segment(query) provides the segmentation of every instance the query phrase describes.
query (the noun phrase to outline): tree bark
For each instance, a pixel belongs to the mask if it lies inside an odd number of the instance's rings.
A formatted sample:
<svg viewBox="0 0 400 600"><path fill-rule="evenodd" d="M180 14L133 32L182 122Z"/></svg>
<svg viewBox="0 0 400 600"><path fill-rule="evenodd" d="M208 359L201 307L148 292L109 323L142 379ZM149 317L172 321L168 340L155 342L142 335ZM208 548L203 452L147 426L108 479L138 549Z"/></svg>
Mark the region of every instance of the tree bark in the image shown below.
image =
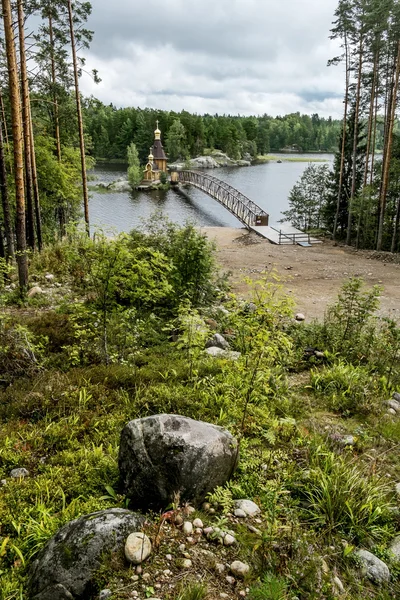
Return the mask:
<svg viewBox="0 0 400 600"><path fill-rule="evenodd" d="M41 211L39 190L38 183L36 163L35 146L33 131L33 124L31 115L30 111L29 124L29 132L31 148L32 179L33 191L35 207L36 230L37 236L38 248L41 252L43 245L42 230Z"/></svg>
<svg viewBox="0 0 400 600"><path fill-rule="evenodd" d="M346 75L344 106L344 111L342 133L341 155L339 176L338 193L336 211L334 220L334 224L332 238L334 241L336 238L340 207L340 203L343 184L344 168L345 155L346 133L348 106L349 84L349 57L347 36L345 31L344 37L345 39L345 53Z"/></svg>
<svg viewBox="0 0 400 600"><path fill-rule="evenodd" d="M395 67L395 74L391 97L391 102L387 132L387 140L385 157L382 175L382 182L380 198L380 209L378 233L377 244L377 250L382 250L383 228L386 206L386 201L388 185L390 165L390 161L392 149L393 137L393 131L395 116L395 112L397 101L397 95L400 71L400 39L397 44L397 53Z"/></svg>
<svg viewBox="0 0 400 600"><path fill-rule="evenodd" d="M27 73L25 46L24 23L24 12L22 0L18 0L17 6L18 16L19 47L20 53L21 95L24 146L25 176L26 188L26 226L27 242L30 248L34 249L35 245L35 225L33 202L32 169L30 131L30 120L28 78Z"/></svg>
<svg viewBox="0 0 400 600"><path fill-rule="evenodd" d="M2 0L3 18L9 81L9 87L13 135L14 173L16 201L16 228L17 250L17 257L19 284L22 293L24 293L28 284L28 265L26 249L25 224L25 203L24 184L23 161L23 150L22 129L20 109L21 108L17 67L16 53L12 25L12 17L10 0Z"/></svg>
<svg viewBox="0 0 400 600"><path fill-rule="evenodd" d="M14 257L14 237L11 214L8 191L7 175L5 157L3 138L3 130L2 132L3 124L1 117L0 119L0 189L1 193L4 223L4 227L5 231L7 252L6 253L8 260ZM0 93L0 97L2 101L2 96Z"/></svg>
<svg viewBox="0 0 400 600"><path fill-rule="evenodd" d="M75 91L77 111L78 125L80 145L81 164L84 207L84 215L86 226L86 231L89 237L90 236L89 215L89 201L88 194L86 170L85 149L83 127L83 123L79 87L78 68L75 41L71 0L67 0L69 20L71 44L72 51Z"/></svg>
<svg viewBox="0 0 400 600"><path fill-rule="evenodd" d="M52 17L51 13L51 9L49 9L48 19L49 27L50 53L51 72L52 88L53 105L54 119L54 132L56 143L56 155L59 162L61 162L61 145L60 136L59 113L58 100L56 90L56 74L54 52L54 38Z"/></svg>

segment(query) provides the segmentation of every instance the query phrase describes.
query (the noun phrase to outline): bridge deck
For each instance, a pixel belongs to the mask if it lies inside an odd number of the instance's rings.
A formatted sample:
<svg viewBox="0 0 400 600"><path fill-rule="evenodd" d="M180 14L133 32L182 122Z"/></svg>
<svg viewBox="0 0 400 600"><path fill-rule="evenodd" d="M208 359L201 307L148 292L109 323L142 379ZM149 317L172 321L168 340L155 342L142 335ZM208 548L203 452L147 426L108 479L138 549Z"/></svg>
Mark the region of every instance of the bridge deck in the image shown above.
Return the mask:
<svg viewBox="0 0 400 600"><path fill-rule="evenodd" d="M282 224L275 224L271 226L251 226L250 229L271 242L272 243L280 245L291 245L296 244L305 247L309 247L315 244L322 243L321 240L311 236L310 235L299 230L288 223L284 223Z"/></svg>

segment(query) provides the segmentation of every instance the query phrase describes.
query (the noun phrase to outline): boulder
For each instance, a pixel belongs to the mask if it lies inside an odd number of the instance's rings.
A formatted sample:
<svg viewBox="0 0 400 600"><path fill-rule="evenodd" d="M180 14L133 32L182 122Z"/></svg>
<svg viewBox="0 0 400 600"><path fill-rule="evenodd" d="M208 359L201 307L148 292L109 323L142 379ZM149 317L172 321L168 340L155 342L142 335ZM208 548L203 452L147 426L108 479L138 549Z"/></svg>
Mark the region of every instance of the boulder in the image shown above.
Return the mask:
<svg viewBox="0 0 400 600"><path fill-rule="evenodd" d="M150 556L152 549L151 541L144 533L140 532L134 532L129 535L126 541L125 546L125 555L128 561L136 565L140 564L144 561Z"/></svg>
<svg viewBox="0 0 400 600"><path fill-rule="evenodd" d="M120 481L121 491L137 506L160 508L167 506L178 493L181 500L191 500L196 503L202 502L207 494L217 487L225 484L235 470L238 452L237 440L227 431L220 427L178 415L162 414L131 421L124 428L121 434L119 457Z"/></svg>
<svg viewBox="0 0 400 600"><path fill-rule="evenodd" d="M77 599L82 600L87 597L90 592L93 576L107 556L115 552L123 552L126 538L131 532L139 530L144 522L144 518L128 510L116 508L92 513L81 517L66 524L49 540L32 565L29 580L30 599L39 600L64 600Z"/></svg>
<svg viewBox="0 0 400 600"><path fill-rule="evenodd" d="M396 400L392 399L394 400L389 400L386 402L386 406L395 411L395 413L400 413L400 402Z"/></svg>
<svg viewBox="0 0 400 600"><path fill-rule="evenodd" d="M385 563L369 551L363 550L357 550L354 554L358 559L361 565L362 573L375 583L380 584L384 584L390 582L390 573L389 569Z"/></svg>
<svg viewBox="0 0 400 600"><path fill-rule="evenodd" d="M392 541L389 547L392 557L392 561L396 563L400 563L400 536L396 536Z"/></svg>
<svg viewBox="0 0 400 600"><path fill-rule="evenodd" d="M132 191L132 187L129 182L128 180L118 180L111 183L108 187L109 191L120 192L128 192Z"/></svg>

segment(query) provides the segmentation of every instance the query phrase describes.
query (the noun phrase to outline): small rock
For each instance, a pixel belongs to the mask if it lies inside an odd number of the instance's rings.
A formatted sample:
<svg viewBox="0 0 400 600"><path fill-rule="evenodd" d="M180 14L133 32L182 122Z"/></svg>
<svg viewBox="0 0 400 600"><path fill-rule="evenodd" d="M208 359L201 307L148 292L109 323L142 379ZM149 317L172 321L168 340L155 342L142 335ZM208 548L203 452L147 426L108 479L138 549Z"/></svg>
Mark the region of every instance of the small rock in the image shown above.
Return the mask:
<svg viewBox="0 0 400 600"><path fill-rule="evenodd" d="M216 347L224 350L228 350L230 348L229 344L225 338L220 334L216 333L213 337L206 342L206 348Z"/></svg>
<svg viewBox="0 0 400 600"><path fill-rule="evenodd" d="M29 476L29 473L27 469L23 468L14 468L10 473L10 477L14 478L15 479L21 478L21 479L26 477Z"/></svg>
<svg viewBox="0 0 400 600"><path fill-rule="evenodd" d="M237 582L236 581L234 577L227 575L226 578L225 578L228 584L233 585Z"/></svg>
<svg viewBox="0 0 400 600"><path fill-rule="evenodd" d="M242 589L239 593L240 596L242 597L246 597L246 592L243 590Z"/></svg>
<svg viewBox="0 0 400 600"><path fill-rule="evenodd" d="M125 555L128 561L134 564L139 564L148 558L151 553L152 548L150 539L143 533L139 532L136 532L129 535L126 541L125 546Z"/></svg>
<svg viewBox="0 0 400 600"><path fill-rule="evenodd" d="M223 539L223 542L225 546L230 546L236 543L235 537L230 534L226 534Z"/></svg>
<svg viewBox="0 0 400 600"><path fill-rule="evenodd" d="M204 527L203 533L208 536L209 535L214 531L213 527L206 527L205 529Z"/></svg>
<svg viewBox="0 0 400 600"><path fill-rule="evenodd" d="M228 599L229 597L230 596L226 593L222 592L220 594L220 598Z"/></svg>
<svg viewBox="0 0 400 600"><path fill-rule="evenodd" d="M241 355L241 353L239 352L232 351L228 350L224 350L220 348L216 347L208 347L205 351L209 356L216 357L224 358L232 360L237 360ZM209 512L211 512L211 508Z"/></svg>
<svg viewBox="0 0 400 600"><path fill-rule="evenodd" d="M197 518L193 520L193 527L198 528L203 528L203 523L201 519Z"/></svg>
<svg viewBox="0 0 400 600"><path fill-rule="evenodd" d="M141 575L143 570L141 566L142 565L138 565L135 570L136 572L136 574Z"/></svg>
<svg viewBox="0 0 400 600"><path fill-rule="evenodd" d="M201 528L196 528L194 533L197 535L202 535L203 531L203 529Z"/></svg>
<svg viewBox="0 0 400 600"><path fill-rule="evenodd" d="M400 561L400 536L396 536L392 541L389 547L389 549L393 557L393 562L399 563Z"/></svg>
<svg viewBox="0 0 400 600"><path fill-rule="evenodd" d="M394 400L398 401L399 403L400 401L400 393L396 392L393 392L392 396Z"/></svg>
<svg viewBox="0 0 400 600"><path fill-rule="evenodd" d="M111 590L107 589L104 589L100 591L99 596L99 600L107 600L112 597L112 593Z"/></svg>
<svg viewBox="0 0 400 600"><path fill-rule="evenodd" d="M204 511L208 512L211 506L210 505L208 502L204 502L206 503L203 503L202 507Z"/></svg>
<svg viewBox="0 0 400 600"><path fill-rule="evenodd" d="M235 500L234 502L236 509L240 509L244 511L248 516L255 516L255 515L260 513L261 511L259 507L253 502L250 500L245 499L241 499L239 500Z"/></svg>
<svg viewBox="0 0 400 600"><path fill-rule="evenodd" d="M192 514L197 510L194 507L189 505L185 509L186 514L188 515Z"/></svg>
<svg viewBox="0 0 400 600"><path fill-rule="evenodd" d="M295 316L295 320L300 322L305 321L305 315L301 313L297 313Z"/></svg>
<svg viewBox="0 0 400 600"><path fill-rule="evenodd" d="M249 565L240 561L235 561L230 564L230 569L233 575L237 577L243 578L249 573L250 569Z"/></svg>
<svg viewBox="0 0 400 600"><path fill-rule="evenodd" d="M179 550L182 552L185 552L186 551L186 547L185 544L180 544L179 546Z"/></svg>
<svg viewBox="0 0 400 600"><path fill-rule="evenodd" d="M390 573L389 569L385 563L370 552L365 550L357 550L354 554L359 560L361 564L363 574L365 575L372 581L379 584L382 583L388 583L390 580Z"/></svg>
<svg viewBox="0 0 400 600"><path fill-rule="evenodd" d="M167 560L170 561L172 560L172 556L171 554L167 554L166 557Z"/></svg>
<svg viewBox="0 0 400 600"><path fill-rule="evenodd" d="M247 527L249 531L257 535L261 535L261 530L253 526L254 525L247 524Z"/></svg>
<svg viewBox="0 0 400 600"><path fill-rule="evenodd" d="M51 282L52 281L55 279L55 276L52 274L49 273L45 275L45 278L46 280Z"/></svg>
<svg viewBox="0 0 400 600"><path fill-rule="evenodd" d="M138 581L139 580L139 576L136 574L134 575L132 575L130 579L134 582Z"/></svg>
<svg viewBox="0 0 400 600"><path fill-rule="evenodd" d="M400 497L400 483L396 483L395 486L395 490L396 494Z"/></svg>
<svg viewBox="0 0 400 600"><path fill-rule="evenodd" d="M179 526L182 525L183 521L183 517L180 515L176 515L174 519L174 521L175 525Z"/></svg>
<svg viewBox="0 0 400 600"><path fill-rule="evenodd" d="M27 295L29 296L27 297L33 297L44 293L42 289L38 286L33 286L29 291Z"/></svg>
<svg viewBox="0 0 400 600"><path fill-rule="evenodd" d="M216 510L215 512L215 508L211 507L208 512L211 514L215 514Z"/></svg>
<svg viewBox="0 0 400 600"><path fill-rule="evenodd" d="M196 543L195 542L194 538L189 536L186 539L187 543L192 544Z"/></svg>
<svg viewBox="0 0 400 600"><path fill-rule="evenodd" d="M246 512L241 509L237 508L234 512L234 515L239 518L245 518L247 516Z"/></svg>
<svg viewBox="0 0 400 600"><path fill-rule="evenodd" d="M258 518L256 518L255 521L257 524L262 524L262 520Z"/></svg>
<svg viewBox="0 0 400 600"><path fill-rule="evenodd" d="M171 575L172 573L173 572L169 569L167 569L163 571L163 575L167 577Z"/></svg>
<svg viewBox="0 0 400 600"><path fill-rule="evenodd" d="M142 580L146 582L147 582L151 579L151 575L148 573L144 573L142 576Z"/></svg>
<svg viewBox="0 0 400 600"><path fill-rule="evenodd" d="M191 522L187 521L185 522L184 522L182 530L184 535L186 536L190 535L193 531L193 526Z"/></svg>
<svg viewBox="0 0 400 600"><path fill-rule="evenodd" d="M216 563L215 566L215 570L218 572L216 573L222 574L225 570L225 565L221 563Z"/></svg>
<svg viewBox="0 0 400 600"><path fill-rule="evenodd" d="M400 402L397 402L399 401L392 399L394 400L389 400L385 403L389 408L394 410L396 414L400 412Z"/></svg>
<svg viewBox="0 0 400 600"><path fill-rule="evenodd" d="M397 414L396 410L392 409L394 408L390 408L387 410L387 414L392 416L396 416Z"/></svg>
<svg viewBox="0 0 400 600"><path fill-rule="evenodd" d="M192 561L189 559L184 559L182 563L182 567L186 569L191 568L192 566Z"/></svg>

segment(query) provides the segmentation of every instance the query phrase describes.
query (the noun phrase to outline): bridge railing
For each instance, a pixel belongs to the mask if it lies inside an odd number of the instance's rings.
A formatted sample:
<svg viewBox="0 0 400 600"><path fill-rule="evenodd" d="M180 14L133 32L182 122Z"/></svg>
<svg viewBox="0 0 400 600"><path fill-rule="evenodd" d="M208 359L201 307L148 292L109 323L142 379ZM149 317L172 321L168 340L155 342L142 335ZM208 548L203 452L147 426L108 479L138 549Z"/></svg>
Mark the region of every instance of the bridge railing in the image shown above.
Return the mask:
<svg viewBox="0 0 400 600"><path fill-rule="evenodd" d="M226 208L244 224L247 226L255 226L260 217L264 217L268 222L268 214L263 210L259 206L233 187L211 175L200 172L185 170L179 172L179 181L183 183L188 183L203 191L215 199Z"/></svg>

